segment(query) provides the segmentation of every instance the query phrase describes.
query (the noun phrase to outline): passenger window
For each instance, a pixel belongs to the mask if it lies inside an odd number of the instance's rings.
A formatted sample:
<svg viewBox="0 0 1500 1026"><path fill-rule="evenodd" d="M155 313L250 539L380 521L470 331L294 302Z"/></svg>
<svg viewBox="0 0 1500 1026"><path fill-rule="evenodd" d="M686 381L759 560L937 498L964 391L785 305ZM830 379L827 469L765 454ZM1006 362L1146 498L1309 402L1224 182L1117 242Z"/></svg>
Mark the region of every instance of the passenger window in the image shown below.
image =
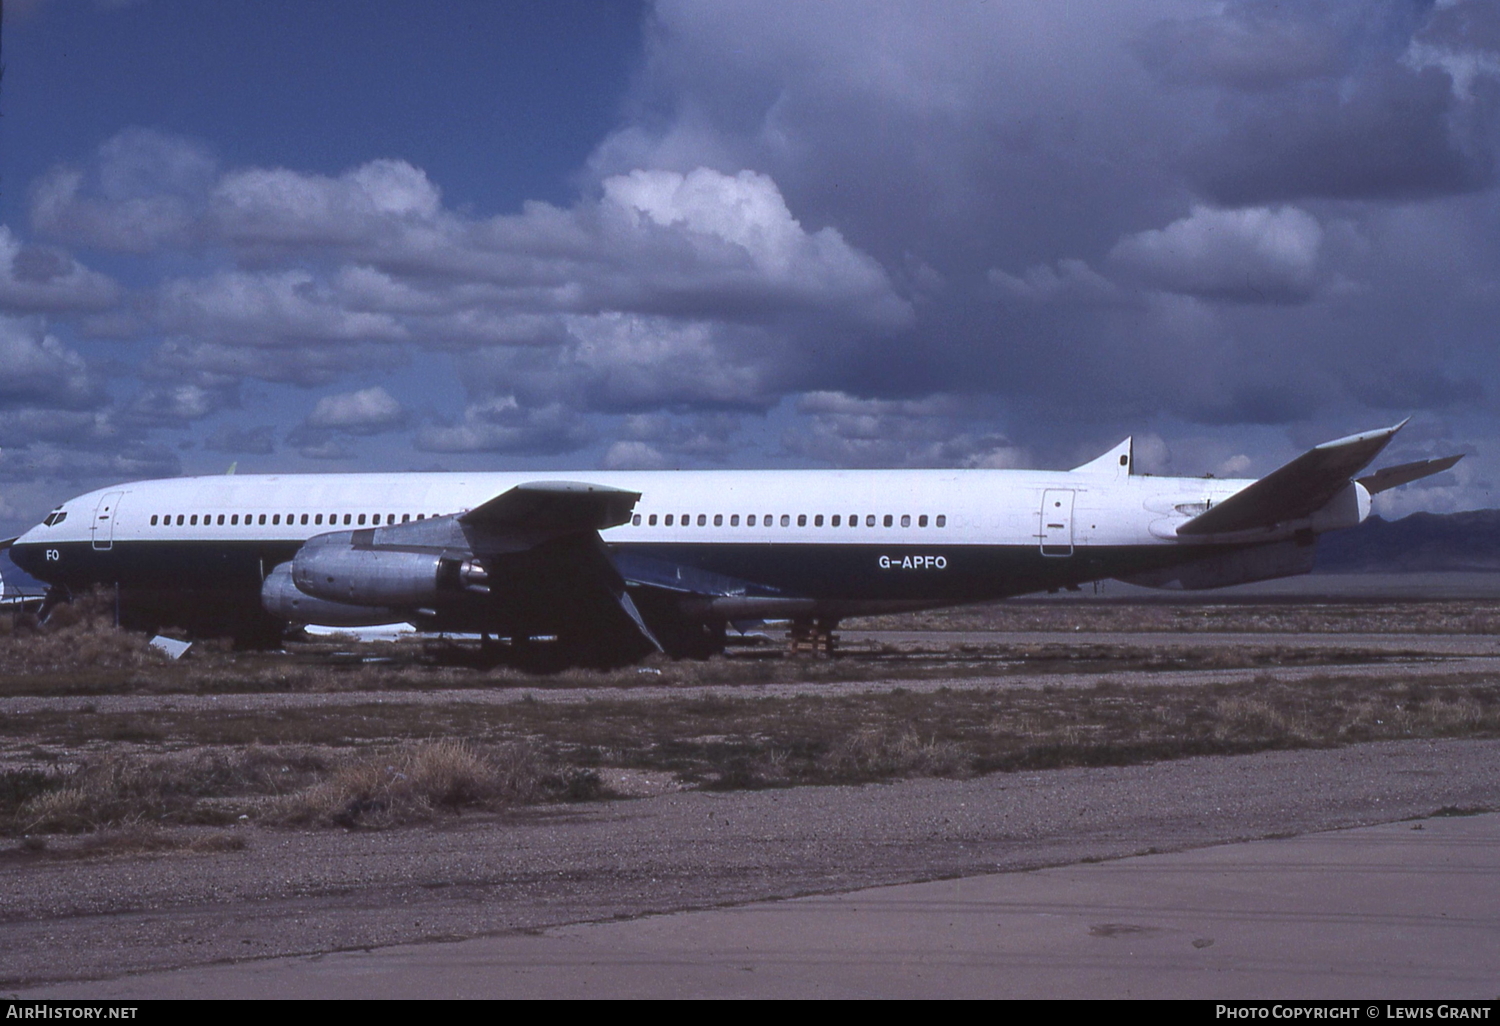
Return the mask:
<svg viewBox="0 0 1500 1026"><path fill-rule="evenodd" d="M216 524L219 526L223 526L225 522L225 515L219 514L217 517Z"/></svg>
<svg viewBox="0 0 1500 1026"><path fill-rule="evenodd" d="M835 527L835 528L841 526L841 515L834 515L831 517L830 526Z"/></svg>
<svg viewBox="0 0 1500 1026"><path fill-rule="evenodd" d="M823 526L824 522L824 516L820 514L815 516L814 521L814 526L819 527Z"/></svg>
<svg viewBox="0 0 1500 1026"><path fill-rule="evenodd" d="M185 521L185 516L178 513L176 521L177 526L182 526Z"/></svg>
<svg viewBox="0 0 1500 1026"><path fill-rule="evenodd" d="M736 514L730 516L730 526L735 527L739 526L740 522L740 515Z"/></svg>
<svg viewBox="0 0 1500 1026"><path fill-rule="evenodd" d="M752 514L747 516L746 523L748 527L752 527L756 526L757 516Z"/></svg>
<svg viewBox="0 0 1500 1026"><path fill-rule="evenodd" d="M281 519L281 514L273 514L272 517L272 526L279 526Z"/></svg>
<svg viewBox="0 0 1500 1026"><path fill-rule="evenodd" d="M366 522L366 514L358 514L358 525L363 526Z"/></svg>
<svg viewBox="0 0 1500 1026"><path fill-rule="evenodd" d="M723 514L715 514L713 520L714 526L718 527L723 525Z"/></svg>
<svg viewBox="0 0 1500 1026"><path fill-rule="evenodd" d="M150 522L150 526L158 526L158 515L152 515ZM46 525L51 527L51 524Z"/></svg>
<svg viewBox="0 0 1500 1026"><path fill-rule="evenodd" d="M876 524L876 519L875 515L866 515L866 527L874 527Z"/></svg>
<svg viewBox="0 0 1500 1026"><path fill-rule="evenodd" d="M410 514L403 514L402 517L401 523L405 524L410 521Z"/></svg>
<svg viewBox="0 0 1500 1026"><path fill-rule="evenodd" d="M890 527L893 525L893 516L887 513L883 518L883 526Z"/></svg>
<svg viewBox="0 0 1500 1026"><path fill-rule="evenodd" d="M344 525L350 525L352 521L352 515L347 513L343 515L343 521Z"/></svg>
<svg viewBox="0 0 1500 1026"><path fill-rule="evenodd" d="M642 516L639 514L634 514L631 520L632 526L640 526L642 522Z"/></svg>
<svg viewBox="0 0 1500 1026"><path fill-rule="evenodd" d="M706 515L701 513L697 515L697 526L706 526Z"/></svg>
<svg viewBox="0 0 1500 1026"><path fill-rule="evenodd" d="M231 516L231 526L238 526L239 522L239 517L238 513Z"/></svg>
<svg viewBox="0 0 1500 1026"><path fill-rule="evenodd" d="M911 525L911 519L910 515L903 514L900 519L900 523L903 528L909 528Z"/></svg>
<svg viewBox="0 0 1500 1026"><path fill-rule="evenodd" d="M807 516L804 514L799 514L797 518L797 526L804 527L807 525Z"/></svg>
<svg viewBox="0 0 1500 1026"><path fill-rule="evenodd" d="M946 526L946 515L937 515L935 522L936 527L941 528Z"/></svg>
<svg viewBox="0 0 1500 1026"><path fill-rule="evenodd" d="M425 514L418 514L416 518L419 521L425 519Z"/></svg>
<svg viewBox="0 0 1500 1026"><path fill-rule="evenodd" d="M928 526L928 515L920 515L918 522L918 526L924 528Z"/></svg>
<svg viewBox="0 0 1500 1026"><path fill-rule="evenodd" d="M649 526L656 526L658 521L658 514L650 514L648 522Z"/></svg>
<svg viewBox="0 0 1500 1026"><path fill-rule="evenodd" d="M258 514L258 524L262 526L266 524L267 518L267 514Z"/></svg>
<svg viewBox="0 0 1500 1026"><path fill-rule="evenodd" d="M301 525L307 525L309 521L309 515L305 513L300 515L300 521Z"/></svg>
<svg viewBox="0 0 1500 1026"><path fill-rule="evenodd" d="M782 514L780 518L780 526L785 527L790 526L790 516L786 514Z"/></svg>
<svg viewBox="0 0 1500 1026"><path fill-rule="evenodd" d="M190 525L196 526L198 522L198 515L194 514L196 515L191 515L190 521Z"/></svg>
<svg viewBox="0 0 1500 1026"><path fill-rule="evenodd" d="M691 526L691 515L683 514L680 521L681 526Z"/></svg>
<svg viewBox="0 0 1500 1026"><path fill-rule="evenodd" d="M674 515L670 514L666 514L664 520L664 526L673 526L674 522Z"/></svg>

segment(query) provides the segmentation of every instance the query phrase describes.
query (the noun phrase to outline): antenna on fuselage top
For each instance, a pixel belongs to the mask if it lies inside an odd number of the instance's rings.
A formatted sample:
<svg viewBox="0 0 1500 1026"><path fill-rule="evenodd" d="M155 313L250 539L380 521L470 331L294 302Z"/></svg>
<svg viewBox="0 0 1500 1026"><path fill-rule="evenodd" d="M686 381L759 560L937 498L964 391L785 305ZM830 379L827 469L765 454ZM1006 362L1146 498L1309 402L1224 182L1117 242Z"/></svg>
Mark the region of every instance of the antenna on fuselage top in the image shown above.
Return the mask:
<svg viewBox="0 0 1500 1026"><path fill-rule="evenodd" d="M231 476L235 475L237 467L237 460L231 463L226 471L226 476Z"/></svg>

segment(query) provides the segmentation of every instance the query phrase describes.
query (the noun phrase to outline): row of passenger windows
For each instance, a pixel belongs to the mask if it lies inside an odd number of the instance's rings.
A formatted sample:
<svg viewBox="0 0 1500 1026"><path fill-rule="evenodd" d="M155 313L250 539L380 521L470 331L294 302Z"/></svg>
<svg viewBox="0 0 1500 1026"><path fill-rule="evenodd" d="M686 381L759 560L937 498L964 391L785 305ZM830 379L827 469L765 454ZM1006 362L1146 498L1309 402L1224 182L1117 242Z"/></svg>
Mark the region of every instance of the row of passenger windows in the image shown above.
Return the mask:
<svg viewBox="0 0 1500 1026"><path fill-rule="evenodd" d="M828 526L836 528L844 524L843 515L835 514L826 518ZM885 527L894 527L898 518L891 514L886 514L878 520ZM899 525L904 528L912 527L913 517L907 513L899 516ZM763 526L774 526L777 521L776 515L768 514L760 518ZM796 517L796 527L808 527L809 515L799 513ZM916 517L916 527L923 528L929 527L929 516L924 514ZM866 527L877 527L877 515L866 514L863 521ZM694 515L684 513L680 518L680 526L691 526L694 522ZM825 527L825 515L812 515L812 527ZM791 514L782 514L779 518L780 527L789 527L793 523ZM847 526L854 529L860 525L860 515L848 515ZM757 527L757 515L751 514L743 518L746 527ZM932 521L937 528L946 528L946 515L937 515ZM729 527L741 526L740 514L731 514L728 518ZM708 514L696 514L696 526L708 526ZM713 514L712 519L713 526L724 526L725 514ZM658 514L649 514L645 520L646 526L658 526ZM674 526L675 514L664 514L663 526ZM643 522L642 514L634 514L631 521L633 526L641 526Z"/></svg>
<svg viewBox="0 0 1500 1026"><path fill-rule="evenodd" d="M348 526L377 526L397 524L397 514L356 514L343 513L342 524ZM174 524L178 526L199 526L200 515L196 514L151 515L150 526L170 526ZM242 523L247 526L280 526L283 522L283 514L244 514ZM201 523L205 526L240 526L241 514L201 514ZM299 514L285 514L284 523L289 526L300 525L321 526L325 524L325 514ZM428 514L401 514L400 523L425 519ZM328 527L340 524L340 513L326 514Z"/></svg>

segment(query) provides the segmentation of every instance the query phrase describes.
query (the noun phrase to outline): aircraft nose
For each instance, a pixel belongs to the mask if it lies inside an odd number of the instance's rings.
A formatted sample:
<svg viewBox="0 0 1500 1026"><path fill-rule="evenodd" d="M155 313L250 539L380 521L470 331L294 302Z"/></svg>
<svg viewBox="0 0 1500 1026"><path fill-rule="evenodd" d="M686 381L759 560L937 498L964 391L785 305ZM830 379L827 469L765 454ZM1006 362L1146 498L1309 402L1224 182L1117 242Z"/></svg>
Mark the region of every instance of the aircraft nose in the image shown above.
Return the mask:
<svg viewBox="0 0 1500 1026"><path fill-rule="evenodd" d="M11 560L15 565L28 574L35 577L41 561L41 551L39 546L29 541L35 533L35 528L20 536L7 551Z"/></svg>

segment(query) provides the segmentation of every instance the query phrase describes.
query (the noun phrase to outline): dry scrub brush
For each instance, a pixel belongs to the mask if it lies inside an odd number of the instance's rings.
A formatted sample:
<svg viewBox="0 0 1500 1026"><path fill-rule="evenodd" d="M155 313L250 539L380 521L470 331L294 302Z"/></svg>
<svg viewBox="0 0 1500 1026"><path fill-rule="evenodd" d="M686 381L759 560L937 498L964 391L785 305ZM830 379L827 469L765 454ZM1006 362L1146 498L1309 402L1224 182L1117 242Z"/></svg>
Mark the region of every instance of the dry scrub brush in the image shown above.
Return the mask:
<svg viewBox="0 0 1500 1026"><path fill-rule="evenodd" d="M203 749L188 753L145 757L111 753L87 760L69 774L12 773L3 775L18 798L7 808L0 802L0 829L12 833L79 833L146 823L219 824L228 822L254 803L232 800L274 796L305 787L327 769L327 759L310 750L252 746L241 750Z"/></svg>
<svg viewBox="0 0 1500 1026"><path fill-rule="evenodd" d="M11 674L54 672L90 668L137 668L163 665L169 661L161 652L151 646L146 635L116 628L113 595L99 588L75 597L73 601L54 607L45 623L39 623L33 613L18 613L0 617L0 671Z"/></svg>
<svg viewBox="0 0 1500 1026"><path fill-rule="evenodd" d="M284 825L310 825L379 828L430 819L441 813L457 814L464 809L490 809L545 800L594 798L602 793L597 772L559 768L546 759L537 747L522 741L482 751L463 741L443 740L409 744L385 753L357 758L340 766L324 780L275 804L265 819Z"/></svg>

